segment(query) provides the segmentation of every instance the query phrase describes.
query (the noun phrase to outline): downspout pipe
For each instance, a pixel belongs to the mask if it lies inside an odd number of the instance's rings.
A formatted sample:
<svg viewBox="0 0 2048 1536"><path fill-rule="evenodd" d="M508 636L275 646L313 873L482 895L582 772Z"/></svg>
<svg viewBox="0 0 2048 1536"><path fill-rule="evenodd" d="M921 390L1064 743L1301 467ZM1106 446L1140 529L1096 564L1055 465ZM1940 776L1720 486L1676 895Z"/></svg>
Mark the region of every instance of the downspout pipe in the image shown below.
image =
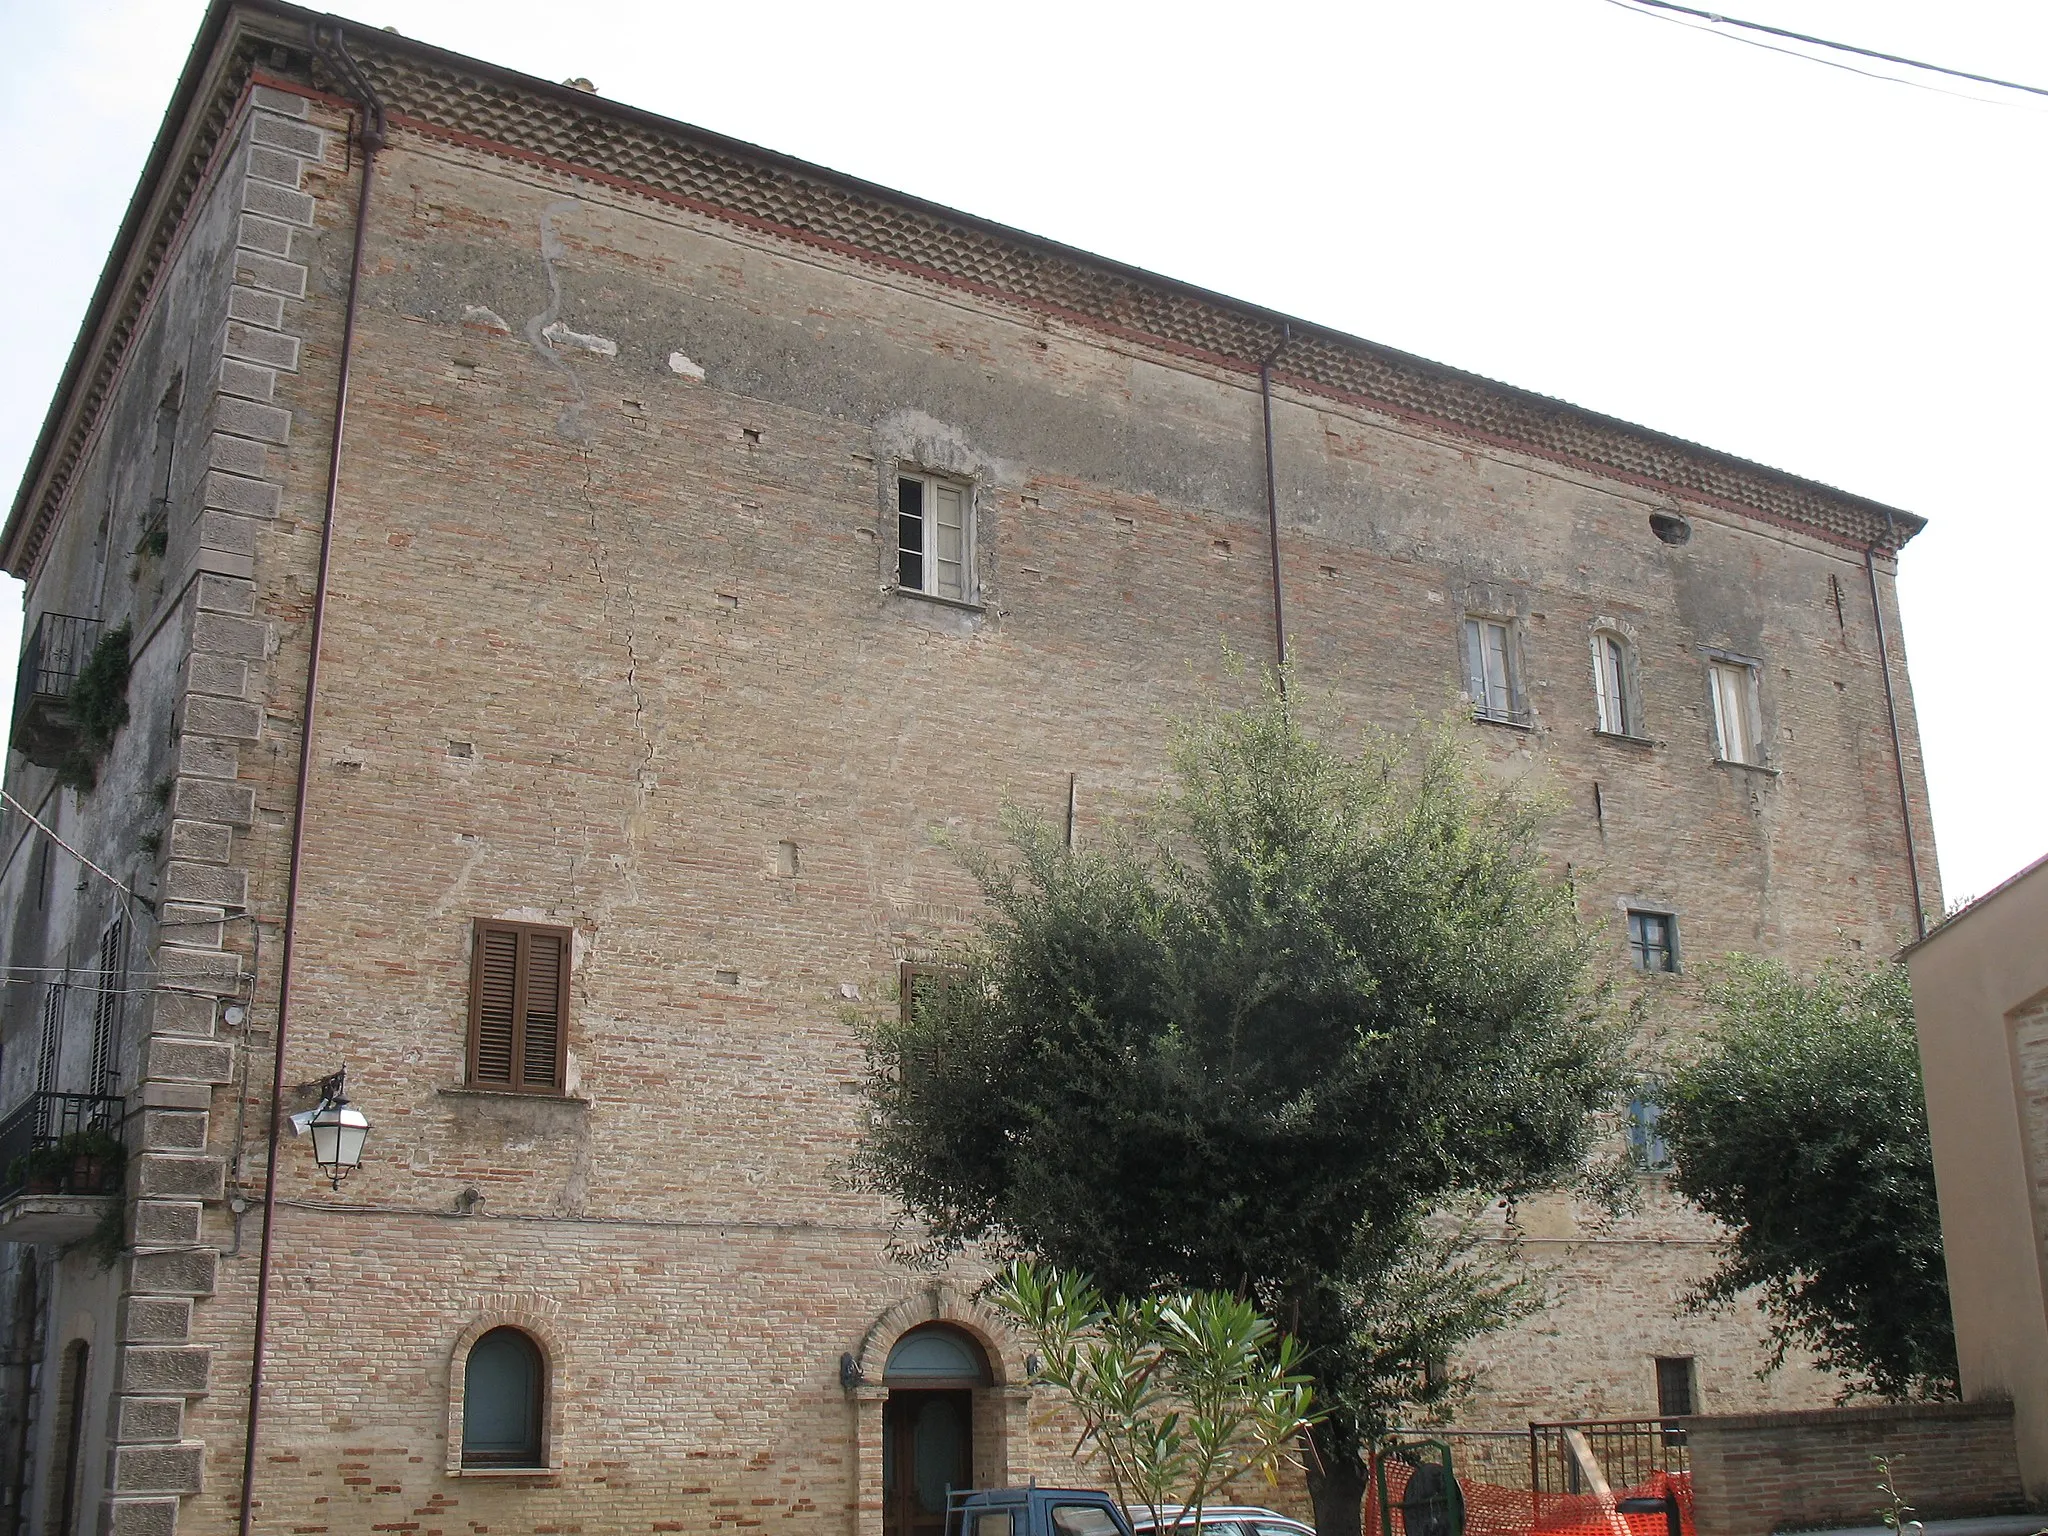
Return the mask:
<svg viewBox="0 0 2048 1536"><path fill-rule="evenodd" d="M263 1207L239 1521L240 1536L251 1532L255 1472L259 1440L274 1241L278 1169L299 895L322 644L365 239L376 156L386 142L386 115L382 102L346 48L342 20L331 16L313 24L313 51L361 106L357 138L362 150L360 180L338 368L316 590L309 630L309 645L281 956Z"/></svg>
<svg viewBox="0 0 2048 1536"><path fill-rule="evenodd" d="M1259 362L1259 376L1263 429L1266 508L1268 514L1271 569L1272 608L1278 683L1281 693L1285 694L1288 655L1284 622L1272 410L1271 367L1291 341L1291 326L1283 323L1281 339Z"/></svg>
<svg viewBox="0 0 2048 1536"><path fill-rule="evenodd" d="M1903 745L1890 657L1886 622L1874 558L1877 545L1866 545L1864 561L1873 608L1879 659L1883 678L1906 851L1908 858L1916 939L1924 939L1928 933L1912 809L1903 758ZM1887 514L1887 527L1891 530L1892 519Z"/></svg>

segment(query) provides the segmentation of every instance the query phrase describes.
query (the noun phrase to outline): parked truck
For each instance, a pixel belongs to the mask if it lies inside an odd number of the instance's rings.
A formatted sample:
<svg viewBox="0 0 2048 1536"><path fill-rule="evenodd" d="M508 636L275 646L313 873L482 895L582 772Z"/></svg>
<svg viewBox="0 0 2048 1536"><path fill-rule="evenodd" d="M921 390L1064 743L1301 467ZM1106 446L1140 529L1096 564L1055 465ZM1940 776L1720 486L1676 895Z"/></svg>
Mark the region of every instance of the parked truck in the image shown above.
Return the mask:
<svg viewBox="0 0 2048 1536"><path fill-rule="evenodd" d="M945 1536L1132 1536L1131 1526L1110 1495L1101 1490L1029 1487L988 1489L949 1494Z"/></svg>

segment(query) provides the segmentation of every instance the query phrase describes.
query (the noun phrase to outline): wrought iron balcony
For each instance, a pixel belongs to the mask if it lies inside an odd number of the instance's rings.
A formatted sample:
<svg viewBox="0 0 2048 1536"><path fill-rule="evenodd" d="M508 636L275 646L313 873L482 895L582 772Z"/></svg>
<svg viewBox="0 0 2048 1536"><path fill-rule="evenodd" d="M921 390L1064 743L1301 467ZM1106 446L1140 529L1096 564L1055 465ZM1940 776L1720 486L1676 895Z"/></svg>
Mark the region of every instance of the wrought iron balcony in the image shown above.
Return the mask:
<svg viewBox="0 0 2048 1536"><path fill-rule="evenodd" d="M88 1235L100 1219L108 1198L121 1194L126 1154L119 1138L124 1114L124 1099L105 1095L35 1092L0 1123L0 1241L29 1243L73 1240Z"/></svg>
<svg viewBox="0 0 2048 1536"><path fill-rule="evenodd" d="M40 766L57 766L76 741L76 728L69 705L79 673L100 639L105 624L101 620L66 614L47 613L38 618L20 662L12 722L12 746Z"/></svg>

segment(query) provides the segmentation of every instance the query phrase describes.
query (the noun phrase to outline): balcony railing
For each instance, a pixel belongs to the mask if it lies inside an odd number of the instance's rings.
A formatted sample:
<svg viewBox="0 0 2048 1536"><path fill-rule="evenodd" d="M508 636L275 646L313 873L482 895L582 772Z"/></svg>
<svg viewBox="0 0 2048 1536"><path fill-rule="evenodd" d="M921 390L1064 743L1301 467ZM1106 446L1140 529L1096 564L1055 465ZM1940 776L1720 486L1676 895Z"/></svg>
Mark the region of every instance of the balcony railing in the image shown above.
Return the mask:
<svg viewBox="0 0 2048 1536"><path fill-rule="evenodd" d="M12 746L42 766L55 766L72 746L75 733L69 706L76 679L99 641L104 628L103 621L75 615L47 613L38 618L20 662L12 720Z"/></svg>
<svg viewBox="0 0 2048 1536"><path fill-rule="evenodd" d="M121 1193L124 1161L119 1136L125 1102L120 1097L88 1094L41 1092L33 1094L0 1123L0 1201L24 1194L91 1196Z"/></svg>

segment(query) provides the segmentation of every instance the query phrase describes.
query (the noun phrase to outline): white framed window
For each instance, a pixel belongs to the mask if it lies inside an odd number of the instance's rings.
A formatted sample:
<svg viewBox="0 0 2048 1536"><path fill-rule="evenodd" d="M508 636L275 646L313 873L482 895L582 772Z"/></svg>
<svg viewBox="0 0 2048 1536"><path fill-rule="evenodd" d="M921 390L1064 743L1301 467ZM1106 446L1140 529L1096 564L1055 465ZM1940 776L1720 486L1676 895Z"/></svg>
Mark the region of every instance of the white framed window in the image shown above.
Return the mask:
<svg viewBox="0 0 2048 1536"><path fill-rule="evenodd" d="M1709 663L1709 683L1713 714L1715 753L1720 761L1760 766L1763 762L1757 693L1757 668L1752 664L1726 659L1715 659Z"/></svg>
<svg viewBox="0 0 2048 1536"><path fill-rule="evenodd" d="M972 503L971 487L962 482L924 473L899 472L897 489L898 541L896 585L901 589L959 602L974 601Z"/></svg>
<svg viewBox="0 0 2048 1536"><path fill-rule="evenodd" d="M1633 687L1633 664L1628 643L1621 635L1609 630L1599 630L1592 637L1594 678L1599 731L1616 736L1639 737L1642 733Z"/></svg>
<svg viewBox="0 0 2048 1536"><path fill-rule="evenodd" d="M1527 711L1523 696L1514 624L1508 620L1470 616L1464 620L1465 688L1478 718L1517 724L1527 723Z"/></svg>

